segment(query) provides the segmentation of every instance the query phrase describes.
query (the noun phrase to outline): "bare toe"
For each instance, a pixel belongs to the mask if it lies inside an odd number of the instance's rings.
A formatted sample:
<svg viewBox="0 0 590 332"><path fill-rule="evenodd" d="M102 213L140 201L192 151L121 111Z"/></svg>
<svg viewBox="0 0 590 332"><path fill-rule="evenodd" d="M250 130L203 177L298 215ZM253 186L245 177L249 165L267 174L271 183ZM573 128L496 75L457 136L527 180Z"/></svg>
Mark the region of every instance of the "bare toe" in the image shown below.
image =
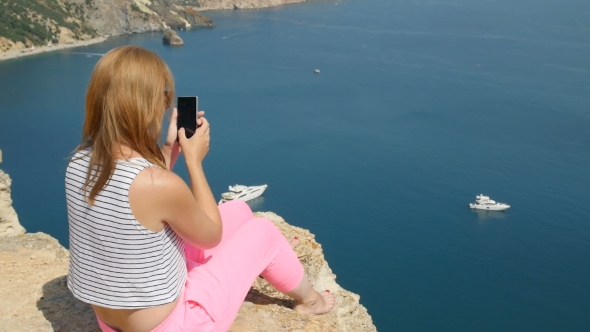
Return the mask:
<svg viewBox="0 0 590 332"><path fill-rule="evenodd" d="M323 298L325 303L326 303L326 308L325 306L326 311L323 313L326 313L332 310L335 305L335 298L333 294L328 290L325 291L320 293L320 294Z"/></svg>
<svg viewBox="0 0 590 332"><path fill-rule="evenodd" d="M297 247L300 241L298 237L296 235L294 238L288 241L288 242L290 246L293 250Z"/></svg>
<svg viewBox="0 0 590 332"><path fill-rule="evenodd" d="M316 294L318 295L316 299L312 301L295 305L294 310L301 314L308 315L317 315L324 314L330 312L333 308L335 304L335 299L328 289L326 291Z"/></svg>

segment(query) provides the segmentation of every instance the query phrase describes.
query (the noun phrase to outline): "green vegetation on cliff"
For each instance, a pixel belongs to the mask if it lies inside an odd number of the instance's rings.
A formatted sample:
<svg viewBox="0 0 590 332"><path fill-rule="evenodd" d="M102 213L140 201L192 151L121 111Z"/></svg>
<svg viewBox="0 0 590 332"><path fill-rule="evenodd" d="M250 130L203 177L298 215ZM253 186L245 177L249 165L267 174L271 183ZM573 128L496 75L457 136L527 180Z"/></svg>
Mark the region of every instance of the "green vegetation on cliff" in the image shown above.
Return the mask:
<svg viewBox="0 0 590 332"><path fill-rule="evenodd" d="M74 38L79 38L83 35L95 36L96 32L84 23L84 8L77 4L61 3L56 0L0 0L0 37L4 37L14 42L21 42L26 44L28 41L34 44L44 44L51 40L58 37L60 27L64 27L72 31Z"/></svg>

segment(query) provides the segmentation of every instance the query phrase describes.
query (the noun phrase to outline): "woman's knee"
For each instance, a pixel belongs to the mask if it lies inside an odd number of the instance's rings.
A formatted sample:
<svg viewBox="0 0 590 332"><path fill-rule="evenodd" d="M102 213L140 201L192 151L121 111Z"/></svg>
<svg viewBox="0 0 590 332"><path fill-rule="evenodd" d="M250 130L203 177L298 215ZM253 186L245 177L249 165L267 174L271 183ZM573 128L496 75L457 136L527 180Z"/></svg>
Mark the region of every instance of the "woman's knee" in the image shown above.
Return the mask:
<svg viewBox="0 0 590 332"><path fill-rule="evenodd" d="M283 236L279 229L276 226L276 225L266 218L256 217L249 221L246 225L241 227L247 227L247 231L253 234L256 234L256 238L261 239L266 239L270 240L279 239L283 239Z"/></svg>
<svg viewBox="0 0 590 332"><path fill-rule="evenodd" d="M223 219L223 215L239 216L243 216L249 218L247 219L253 218L253 214L250 208L245 201L238 200L231 200L233 201L226 202L218 206L218 208Z"/></svg>

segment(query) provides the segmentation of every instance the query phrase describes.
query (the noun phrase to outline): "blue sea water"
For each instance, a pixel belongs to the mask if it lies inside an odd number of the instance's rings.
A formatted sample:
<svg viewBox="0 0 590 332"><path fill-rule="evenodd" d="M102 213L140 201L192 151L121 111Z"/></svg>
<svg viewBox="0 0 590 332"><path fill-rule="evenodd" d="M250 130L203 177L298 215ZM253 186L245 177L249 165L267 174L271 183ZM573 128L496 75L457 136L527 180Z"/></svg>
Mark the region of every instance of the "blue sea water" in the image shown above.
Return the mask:
<svg viewBox="0 0 590 332"><path fill-rule="evenodd" d="M44 231L68 245L63 179L67 158L79 141L83 116L84 92L97 57L72 52L104 53L115 46L134 44L152 49L165 59L176 76L178 95L198 95L212 127L212 146L205 166L212 189L217 196L232 184L270 184L264 198L251 204L255 210L276 212L293 224L313 231L342 287L358 293L380 331L586 331L590 325L590 100L590 2L578 0L554 1L383 0L349 1L318 1L263 10L206 12L216 22L217 28L179 32L186 44L182 49L162 46L160 33L115 37L102 44L0 63L0 148L4 153L3 167L13 178L13 201L22 224L31 232ZM477 213L467 206L480 192L513 206L504 213ZM185 168L177 170L186 179Z"/></svg>

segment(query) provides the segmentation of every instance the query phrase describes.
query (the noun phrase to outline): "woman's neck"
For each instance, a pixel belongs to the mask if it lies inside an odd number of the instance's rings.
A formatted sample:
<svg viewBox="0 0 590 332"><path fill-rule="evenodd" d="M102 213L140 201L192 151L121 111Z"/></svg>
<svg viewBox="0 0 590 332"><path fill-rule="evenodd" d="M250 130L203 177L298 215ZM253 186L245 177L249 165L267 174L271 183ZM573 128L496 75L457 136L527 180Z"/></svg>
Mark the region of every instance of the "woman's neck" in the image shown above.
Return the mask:
<svg viewBox="0 0 590 332"><path fill-rule="evenodd" d="M131 148L125 145L121 144L115 144L113 147L113 155L115 159L125 159L138 158L142 158L142 156Z"/></svg>

